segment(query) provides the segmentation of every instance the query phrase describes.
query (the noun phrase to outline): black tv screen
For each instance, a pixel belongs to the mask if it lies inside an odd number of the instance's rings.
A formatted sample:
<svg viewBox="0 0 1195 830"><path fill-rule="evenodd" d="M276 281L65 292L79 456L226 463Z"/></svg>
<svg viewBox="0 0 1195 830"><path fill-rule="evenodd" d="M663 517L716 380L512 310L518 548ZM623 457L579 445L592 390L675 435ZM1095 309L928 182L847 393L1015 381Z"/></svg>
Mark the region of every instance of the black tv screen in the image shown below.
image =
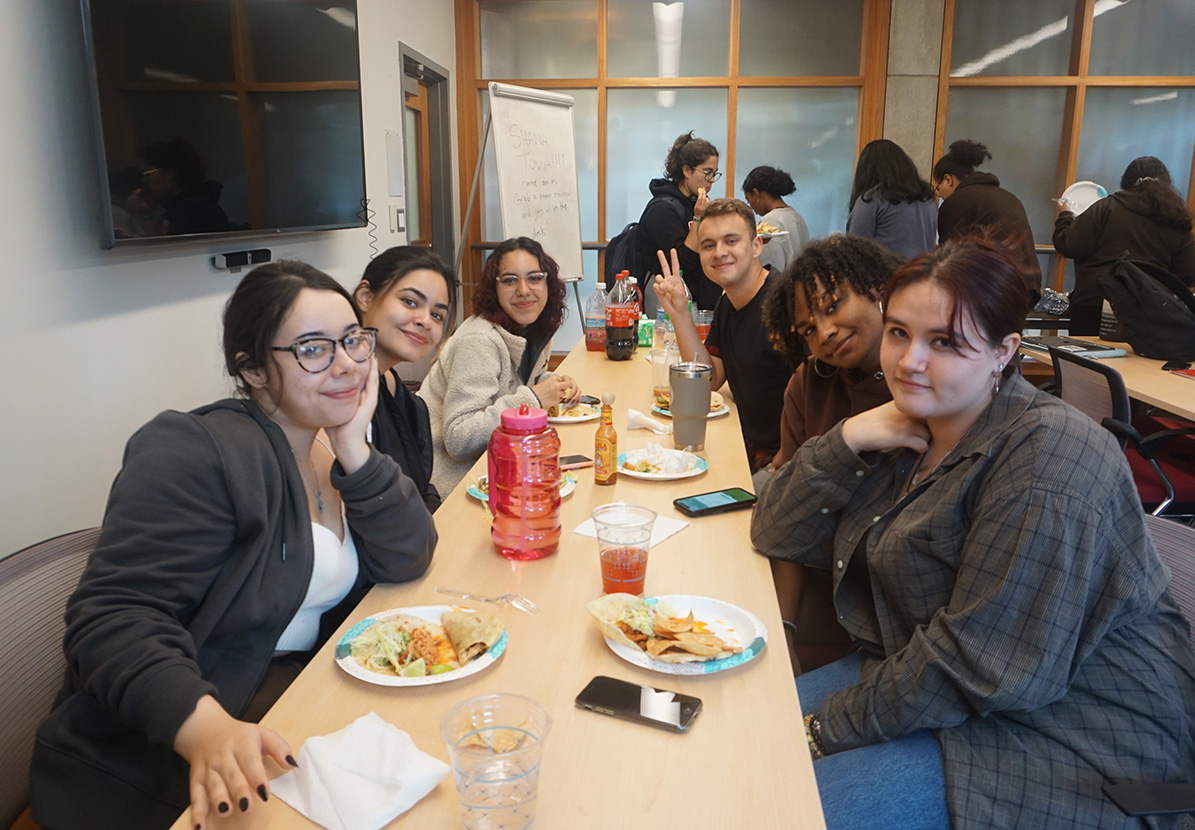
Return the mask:
<svg viewBox="0 0 1195 830"><path fill-rule="evenodd" d="M145 244L163 240L299 232L363 226L365 191L356 0L82 0L83 21L92 71L103 195L103 247Z"/></svg>

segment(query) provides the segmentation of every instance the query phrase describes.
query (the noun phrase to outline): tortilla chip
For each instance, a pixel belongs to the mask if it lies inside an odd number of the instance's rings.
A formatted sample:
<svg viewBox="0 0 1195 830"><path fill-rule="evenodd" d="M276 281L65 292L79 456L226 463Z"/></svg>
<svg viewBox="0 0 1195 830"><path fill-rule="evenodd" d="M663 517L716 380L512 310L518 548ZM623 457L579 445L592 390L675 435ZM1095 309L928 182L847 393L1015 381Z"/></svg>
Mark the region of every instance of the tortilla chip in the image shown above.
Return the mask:
<svg viewBox="0 0 1195 830"><path fill-rule="evenodd" d="M690 612L687 617L683 618L657 616L654 623L654 630L656 634L662 637L673 637L676 633L692 631L694 620L692 612Z"/></svg>

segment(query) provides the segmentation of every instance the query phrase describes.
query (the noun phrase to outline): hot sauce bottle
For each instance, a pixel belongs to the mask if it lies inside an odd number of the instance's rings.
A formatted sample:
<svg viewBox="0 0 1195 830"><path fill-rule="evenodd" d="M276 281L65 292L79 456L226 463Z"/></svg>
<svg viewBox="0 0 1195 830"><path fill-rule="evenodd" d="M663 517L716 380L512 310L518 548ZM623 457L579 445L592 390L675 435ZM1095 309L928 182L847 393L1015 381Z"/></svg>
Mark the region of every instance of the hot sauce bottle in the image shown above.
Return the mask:
<svg viewBox="0 0 1195 830"><path fill-rule="evenodd" d="M618 450L617 445L617 435L612 423L612 405L614 397L613 393L605 392L602 399L601 421L595 436L594 467L596 485L612 485L616 483Z"/></svg>

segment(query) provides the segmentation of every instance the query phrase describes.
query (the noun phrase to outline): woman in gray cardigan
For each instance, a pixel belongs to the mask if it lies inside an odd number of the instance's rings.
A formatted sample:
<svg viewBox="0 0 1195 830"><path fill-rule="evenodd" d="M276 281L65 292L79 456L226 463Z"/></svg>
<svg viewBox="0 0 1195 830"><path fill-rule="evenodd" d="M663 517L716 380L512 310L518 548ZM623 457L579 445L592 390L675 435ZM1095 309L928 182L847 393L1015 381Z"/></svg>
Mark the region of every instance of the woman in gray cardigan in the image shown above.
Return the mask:
<svg viewBox="0 0 1195 830"><path fill-rule="evenodd" d="M442 496L451 491L485 450L492 431L499 425L501 412L524 403L544 409L563 402L576 403L581 395L575 379L546 371L552 338L565 314L566 294L557 264L534 239L519 237L506 240L495 249L485 263L473 299L473 313L447 342L418 393L428 406L434 443L433 484Z"/></svg>

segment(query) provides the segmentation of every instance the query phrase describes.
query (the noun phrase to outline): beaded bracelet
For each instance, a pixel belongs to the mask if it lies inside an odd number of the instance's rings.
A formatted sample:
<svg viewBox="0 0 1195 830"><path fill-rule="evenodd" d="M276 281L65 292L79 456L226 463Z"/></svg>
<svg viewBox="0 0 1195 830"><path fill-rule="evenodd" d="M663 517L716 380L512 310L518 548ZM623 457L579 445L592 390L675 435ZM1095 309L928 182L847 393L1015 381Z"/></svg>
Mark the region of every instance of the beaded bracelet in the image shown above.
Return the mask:
<svg viewBox="0 0 1195 830"><path fill-rule="evenodd" d="M816 714L809 714L804 717L804 721L808 746L814 760L825 757L826 753L820 737L820 724Z"/></svg>

